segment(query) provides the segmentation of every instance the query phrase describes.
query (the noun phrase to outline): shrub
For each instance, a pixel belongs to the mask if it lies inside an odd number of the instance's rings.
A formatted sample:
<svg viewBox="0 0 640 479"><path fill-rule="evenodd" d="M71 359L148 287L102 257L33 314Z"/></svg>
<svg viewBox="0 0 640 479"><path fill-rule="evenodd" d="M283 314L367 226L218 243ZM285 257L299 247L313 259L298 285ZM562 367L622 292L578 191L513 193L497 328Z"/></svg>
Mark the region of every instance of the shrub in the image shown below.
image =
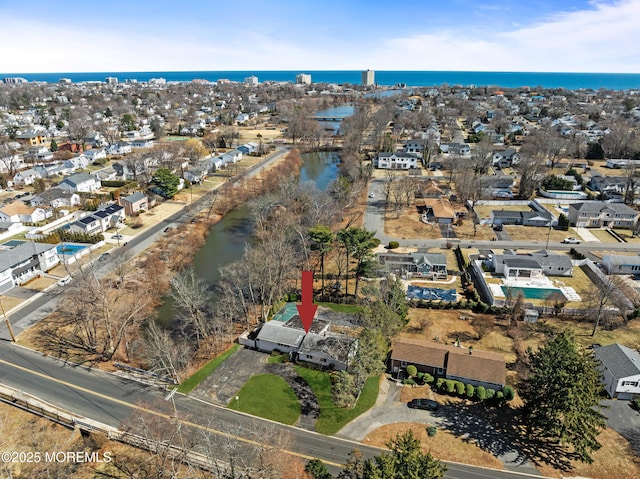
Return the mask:
<svg viewBox="0 0 640 479"><path fill-rule="evenodd" d="M495 398L500 401L502 401L504 399L504 395L502 391L502 390L495 392Z"/></svg>
<svg viewBox="0 0 640 479"><path fill-rule="evenodd" d="M416 384L415 380L411 379L412 378L408 378L403 380L403 384L408 385L415 386Z"/></svg>
<svg viewBox="0 0 640 479"><path fill-rule="evenodd" d="M486 399L488 400L492 399L495 395L495 390L491 388L487 388L485 392L486 394Z"/></svg>
<svg viewBox="0 0 640 479"><path fill-rule="evenodd" d="M447 393L452 394L456 388L456 382L452 380L445 380L445 386Z"/></svg>
<svg viewBox="0 0 640 479"><path fill-rule="evenodd" d="M480 401L482 401L486 399L486 391L484 386L478 386L476 389L475 394L476 392L476 398Z"/></svg>
<svg viewBox="0 0 640 479"><path fill-rule="evenodd" d="M406 371L409 376L413 378L414 377L417 375L417 369L415 365L409 365L406 367Z"/></svg>
<svg viewBox="0 0 640 479"><path fill-rule="evenodd" d="M466 388L465 387L464 383L457 381L455 383L456 392L458 396L463 396L465 393Z"/></svg>
<svg viewBox="0 0 640 479"><path fill-rule="evenodd" d="M426 428L427 433L429 437L433 437L436 436L437 432L437 430L436 426L432 425L431 425Z"/></svg>
<svg viewBox="0 0 640 479"><path fill-rule="evenodd" d="M396 249L400 246L398 241L390 241L389 244L388 249Z"/></svg>
<svg viewBox="0 0 640 479"><path fill-rule="evenodd" d="M510 386L504 386L502 389L503 396L506 401L510 401L514 399L515 395L515 393L512 387Z"/></svg>
<svg viewBox="0 0 640 479"><path fill-rule="evenodd" d="M436 388L438 389L442 389L443 387L444 382L445 384L445 379L443 378L438 378L436 381Z"/></svg>
<svg viewBox="0 0 640 479"><path fill-rule="evenodd" d="M466 394L467 398L471 399L474 397L475 389L473 385L471 384L466 384Z"/></svg>
<svg viewBox="0 0 640 479"><path fill-rule="evenodd" d="M423 378L422 377L424 383L430 384L434 382L435 378L430 374L426 373L424 373Z"/></svg>

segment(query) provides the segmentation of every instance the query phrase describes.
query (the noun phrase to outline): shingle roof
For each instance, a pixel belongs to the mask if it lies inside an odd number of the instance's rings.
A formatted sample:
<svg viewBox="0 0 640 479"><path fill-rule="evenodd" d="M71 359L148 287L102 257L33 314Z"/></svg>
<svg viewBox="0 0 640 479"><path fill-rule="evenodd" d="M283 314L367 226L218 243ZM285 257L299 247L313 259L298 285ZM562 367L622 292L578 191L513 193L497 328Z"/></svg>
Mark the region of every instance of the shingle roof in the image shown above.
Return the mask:
<svg viewBox="0 0 640 479"><path fill-rule="evenodd" d="M595 357L613 374L616 379L619 379L640 374L640 355L637 351L617 343L606 346L599 347L594 350Z"/></svg>
<svg viewBox="0 0 640 479"><path fill-rule="evenodd" d="M304 330L296 329L289 327L278 321L269 321L263 325L258 334L256 339L294 347L299 347L305 335Z"/></svg>
<svg viewBox="0 0 640 479"><path fill-rule="evenodd" d="M11 267L23 262L29 258L37 254L41 254L57 246L52 244L36 243L27 241L9 250L0 251L0 271L4 271Z"/></svg>
<svg viewBox="0 0 640 479"><path fill-rule="evenodd" d="M408 363L439 368L445 368L447 376L453 376L496 384L505 384L506 379L506 369L504 357L500 354L480 350L463 348L410 338L399 338L394 345L391 356L391 360L404 361Z"/></svg>

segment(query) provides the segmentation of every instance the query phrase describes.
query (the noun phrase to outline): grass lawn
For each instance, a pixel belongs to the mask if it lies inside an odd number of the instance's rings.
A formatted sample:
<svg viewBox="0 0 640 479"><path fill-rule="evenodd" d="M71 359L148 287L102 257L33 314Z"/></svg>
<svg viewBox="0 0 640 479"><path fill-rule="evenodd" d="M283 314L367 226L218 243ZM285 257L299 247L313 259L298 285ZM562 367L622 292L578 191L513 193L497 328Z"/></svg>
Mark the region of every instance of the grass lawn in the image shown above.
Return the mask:
<svg viewBox="0 0 640 479"><path fill-rule="evenodd" d="M375 376L368 379L354 408L350 409L340 408L334 405L331 393L331 382L330 373L322 371L314 370L299 366L295 366L296 371L310 386L317 398L320 408L320 415L316 423L316 431L320 433L329 435L334 434L340 430L345 425L369 409L374 405L377 398L379 382L379 376Z"/></svg>
<svg viewBox="0 0 640 479"><path fill-rule="evenodd" d="M349 314L358 314L362 311L362 307L357 305L341 304L326 302L318 302L317 305L328 308L335 312Z"/></svg>
<svg viewBox="0 0 640 479"><path fill-rule="evenodd" d="M268 374L260 374L251 377L237 394L238 400L232 399L228 405L230 409L238 410L253 415L285 424L292 425L296 423L301 413L301 407L296 395L286 381L278 375Z"/></svg>
<svg viewBox="0 0 640 479"><path fill-rule="evenodd" d="M201 368L179 385L178 392L186 394L192 390L204 379L210 374L223 362L241 346L238 344L234 344L233 346L215 358L208 362Z"/></svg>

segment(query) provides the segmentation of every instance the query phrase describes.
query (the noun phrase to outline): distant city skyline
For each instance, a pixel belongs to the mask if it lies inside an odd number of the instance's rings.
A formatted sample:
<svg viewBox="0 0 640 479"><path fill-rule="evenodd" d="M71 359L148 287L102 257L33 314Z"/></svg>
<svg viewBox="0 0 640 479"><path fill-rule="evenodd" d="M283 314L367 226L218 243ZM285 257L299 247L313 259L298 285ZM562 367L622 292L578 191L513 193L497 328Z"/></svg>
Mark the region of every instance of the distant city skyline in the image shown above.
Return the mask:
<svg viewBox="0 0 640 479"><path fill-rule="evenodd" d="M318 70L393 70L640 73L640 46L636 25L640 17L640 0L533 0L526 2L511 0L452 0L448 2L430 2L410 0L396 4L379 0L322 0L314 2L249 0L234 2L143 0L134 1L110 0L102 2L30 0L23 2L0 0L0 16L3 20L3 39L0 45L0 71L7 73L119 71Z"/></svg>

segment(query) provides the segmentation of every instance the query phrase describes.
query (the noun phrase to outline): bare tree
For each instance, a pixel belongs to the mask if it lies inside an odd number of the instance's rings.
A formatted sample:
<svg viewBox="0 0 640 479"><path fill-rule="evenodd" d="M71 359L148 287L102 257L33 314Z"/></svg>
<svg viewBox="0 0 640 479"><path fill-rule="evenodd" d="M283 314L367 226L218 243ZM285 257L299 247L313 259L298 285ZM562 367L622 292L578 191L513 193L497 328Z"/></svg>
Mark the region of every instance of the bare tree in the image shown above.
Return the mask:
<svg viewBox="0 0 640 479"><path fill-rule="evenodd" d="M189 336L194 335L199 346L202 338L208 337L211 332L210 326L210 314L208 310L211 299L211 292L207 283L197 276L195 269L192 265L182 270L172 279L170 295L174 301L174 307L178 319Z"/></svg>

